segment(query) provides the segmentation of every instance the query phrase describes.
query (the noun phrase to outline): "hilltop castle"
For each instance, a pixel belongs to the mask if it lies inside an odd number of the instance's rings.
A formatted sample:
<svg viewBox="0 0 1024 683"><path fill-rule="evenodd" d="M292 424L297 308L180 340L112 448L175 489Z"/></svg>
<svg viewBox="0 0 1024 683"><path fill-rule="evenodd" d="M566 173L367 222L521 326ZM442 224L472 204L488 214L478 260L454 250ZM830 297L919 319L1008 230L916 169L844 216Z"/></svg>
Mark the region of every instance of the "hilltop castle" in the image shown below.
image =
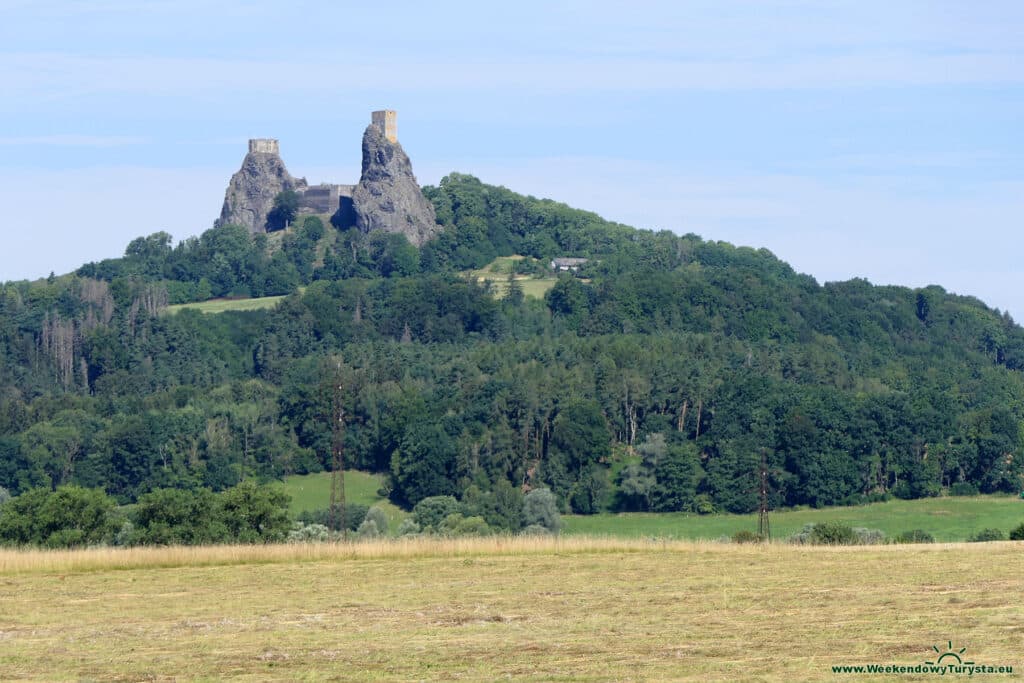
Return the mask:
<svg viewBox="0 0 1024 683"><path fill-rule="evenodd" d="M278 194L289 189L299 195L299 214L328 214L339 227L358 227L361 231L380 230L403 233L417 247L441 230L435 219L433 207L422 194L412 172L411 163L397 139L397 113L393 110L372 111L371 122L363 135L361 179L357 185L329 184L309 185L305 178L292 177L281 160L278 139L251 139L240 170L233 175L227 188L221 214L214 225L237 224L244 226L252 233L267 232L267 217Z"/></svg>

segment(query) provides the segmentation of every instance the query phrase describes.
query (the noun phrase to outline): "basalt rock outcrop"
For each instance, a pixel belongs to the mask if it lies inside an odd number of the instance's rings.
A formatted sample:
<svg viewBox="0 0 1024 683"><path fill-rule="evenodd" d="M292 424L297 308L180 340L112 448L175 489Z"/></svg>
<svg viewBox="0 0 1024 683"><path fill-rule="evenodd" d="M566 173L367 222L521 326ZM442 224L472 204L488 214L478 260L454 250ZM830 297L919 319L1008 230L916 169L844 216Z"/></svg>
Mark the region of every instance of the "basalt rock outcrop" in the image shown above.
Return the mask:
<svg viewBox="0 0 1024 683"><path fill-rule="evenodd" d="M266 139L249 140L249 151L243 161L241 168L230 179L220 217L215 222L215 227L230 223L244 226L253 234L267 231L267 215L273 207L274 199L280 192L305 187L305 179L296 179L291 176L279 154L277 141Z"/></svg>
<svg viewBox="0 0 1024 683"><path fill-rule="evenodd" d="M413 173L410 160L398 142L389 138L382 127L372 123L364 133L362 145L362 171L360 180L353 193L353 204L357 228L364 232L376 230L404 234L411 244L419 246L436 235L442 229L437 223L433 205L424 197Z"/></svg>

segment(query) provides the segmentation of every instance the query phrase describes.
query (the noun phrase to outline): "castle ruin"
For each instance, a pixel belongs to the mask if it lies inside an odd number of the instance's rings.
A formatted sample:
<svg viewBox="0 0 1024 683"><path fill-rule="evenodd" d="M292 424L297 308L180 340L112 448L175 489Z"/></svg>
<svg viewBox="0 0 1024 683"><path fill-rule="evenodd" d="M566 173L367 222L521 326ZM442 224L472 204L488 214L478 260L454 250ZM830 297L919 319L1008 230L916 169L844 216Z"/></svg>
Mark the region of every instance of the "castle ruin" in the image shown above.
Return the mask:
<svg viewBox="0 0 1024 683"><path fill-rule="evenodd" d="M413 175L409 161L397 140L397 113L393 110L373 111L363 142L363 170L359 185L323 183L310 186L305 178L292 177L281 158L278 140L269 138L249 139L247 154L239 171L232 176L225 194L221 215L215 222L215 226L231 223L245 226L253 234L268 231L267 218L278 195L287 190L295 192L299 197L298 214L330 215L339 227L356 226L365 231L379 229L406 234L412 243L419 245L439 230L434 217L433 208L422 195Z"/></svg>

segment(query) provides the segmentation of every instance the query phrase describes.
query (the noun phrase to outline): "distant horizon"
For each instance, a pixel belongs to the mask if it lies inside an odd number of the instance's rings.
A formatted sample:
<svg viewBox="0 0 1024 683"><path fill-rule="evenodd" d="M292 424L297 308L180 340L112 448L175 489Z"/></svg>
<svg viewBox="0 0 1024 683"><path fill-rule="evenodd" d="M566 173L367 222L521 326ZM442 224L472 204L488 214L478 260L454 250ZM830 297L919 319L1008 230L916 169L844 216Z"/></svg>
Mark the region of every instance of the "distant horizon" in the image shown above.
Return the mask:
<svg viewBox="0 0 1024 683"><path fill-rule="evenodd" d="M250 138L277 137L288 170L312 183L358 181L360 136L375 109L397 109L399 136L421 185L435 185L449 172L466 173L517 192L552 199L640 229L665 230L767 250L822 283L861 277L875 284L921 287L934 284L1024 319L1024 276L1012 247L1024 214L1024 68L1024 6L1007 1L968 6L956 2L852 3L645 2L625 16L611 3L533 3L491 9L458 2L395 8L387 36L351 29L313 41L308 26L372 26L381 19L374 8L230 1L211 8L192 0L151 2L144 13L122 2L23 2L5 1L0 62L0 198L8 211L0 281L35 279L71 271L86 262L121 256L129 240L163 230L180 242L211 227Z"/></svg>

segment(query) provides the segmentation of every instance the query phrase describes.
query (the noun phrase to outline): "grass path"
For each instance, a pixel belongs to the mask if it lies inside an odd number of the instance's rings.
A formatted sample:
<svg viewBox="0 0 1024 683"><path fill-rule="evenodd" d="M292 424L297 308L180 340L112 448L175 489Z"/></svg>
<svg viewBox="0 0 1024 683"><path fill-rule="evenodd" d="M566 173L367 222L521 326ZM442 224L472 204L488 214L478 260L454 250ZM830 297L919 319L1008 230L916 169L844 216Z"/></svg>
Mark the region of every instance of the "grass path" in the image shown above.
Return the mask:
<svg viewBox="0 0 1024 683"><path fill-rule="evenodd" d="M240 555L217 566L202 566L200 549L185 566L161 566L160 549L132 570L103 568L119 562L113 554L94 566L60 570L34 556L14 564L11 551L0 552L0 680L337 680L606 681L610 680L779 681L844 680L832 674L832 665L873 663L916 665L935 658L930 646L952 642L977 663L1024 666L1024 614L1017 600L1024 590L1024 544L1012 543L854 548L811 548L676 542L484 539L478 542L373 543L363 546L282 547L231 551Z"/></svg>

